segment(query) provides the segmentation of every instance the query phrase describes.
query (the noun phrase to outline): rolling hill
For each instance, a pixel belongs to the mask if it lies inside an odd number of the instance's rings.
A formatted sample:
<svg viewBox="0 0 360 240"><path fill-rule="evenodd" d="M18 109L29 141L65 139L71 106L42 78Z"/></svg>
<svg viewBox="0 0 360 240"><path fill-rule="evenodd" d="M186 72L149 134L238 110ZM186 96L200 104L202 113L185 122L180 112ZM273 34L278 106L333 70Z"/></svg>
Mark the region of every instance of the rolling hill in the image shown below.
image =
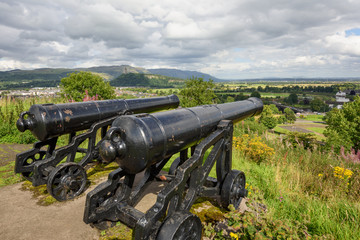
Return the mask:
<svg viewBox="0 0 360 240"><path fill-rule="evenodd" d="M193 77L202 78L205 80L209 80L210 79L217 82L219 81L223 81L223 80L216 78L208 74L206 74L201 72L193 71L187 71L175 69L168 69L163 68L159 69L149 69L147 70L153 74L161 75L171 77L183 79L188 79Z"/></svg>
<svg viewBox="0 0 360 240"><path fill-rule="evenodd" d="M99 75L107 81L113 80L119 77L120 75L132 73L149 75L149 78L154 79L161 79L161 85L170 85L166 83L167 80L178 79L189 79L193 77L201 77L206 80L211 79L215 81L220 80L216 78L204 73L193 71L186 71L174 69L147 69L138 67L134 67L127 65L123 65L119 66L104 66L85 68L77 68L73 69L65 68L45 68L30 70L20 70L18 69L10 71L0 71L0 90L16 89L20 89L36 87L54 87L59 85L61 79L67 76L67 74L77 71L88 71ZM167 78L159 77L161 76L159 75L169 77ZM122 84L118 80L117 85ZM128 87L128 84L124 85Z"/></svg>

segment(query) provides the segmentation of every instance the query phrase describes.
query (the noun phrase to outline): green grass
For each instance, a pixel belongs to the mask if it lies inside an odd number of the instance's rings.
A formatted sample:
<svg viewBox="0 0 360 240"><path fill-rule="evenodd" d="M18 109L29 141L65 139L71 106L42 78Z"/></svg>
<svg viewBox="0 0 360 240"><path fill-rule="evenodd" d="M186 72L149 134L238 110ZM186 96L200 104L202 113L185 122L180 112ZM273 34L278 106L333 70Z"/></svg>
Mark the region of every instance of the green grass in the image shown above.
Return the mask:
<svg viewBox="0 0 360 240"><path fill-rule="evenodd" d="M323 117L325 116L319 115L307 115L305 118L305 120L314 121L318 121L322 122L323 121Z"/></svg>
<svg viewBox="0 0 360 240"><path fill-rule="evenodd" d="M324 133L325 129L326 128L320 127L307 127L305 128L314 132L316 132L322 134Z"/></svg>
<svg viewBox="0 0 360 240"><path fill-rule="evenodd" d="M293 148L285 146L278 141L268 140L264 140L267 144L275 149L275 155L266 162L258 164L252 161L238 150L233 150L233 168L245 171L247 182L255 190L248 197L253 201L261 201L267 206L268 212L268 218L279 220L286 226L297 231L304 228L309 235L324 239L360 239L360 208L357 198L358 192L357 187L351 185L359 181L358 166L350 165L342 161L331 153L323 153L318 150L311 151L300 148L302 147ZM346 186L345 180L337 179L333 174L333 167L342 166L354 171L350 185ZM322 178L318 177L320 173L327 177Z"/></svg>
<svg viewBox="0 0 360 240"><path fill-rule="evenodd" d="M281 127L282 126L284 125L278 125L273 129L275 133L284 134L286 134L290 132L290 131Z"/></svg>
<svg viewBox="0 0 360 240"><path fill-rule="evenodd" d="M9 185L20 182L23 180L20 174L15 174L14 171L15 161L12 161L7 164L7 165L0 167L0 187L7 186L5 185Z"/></svg>

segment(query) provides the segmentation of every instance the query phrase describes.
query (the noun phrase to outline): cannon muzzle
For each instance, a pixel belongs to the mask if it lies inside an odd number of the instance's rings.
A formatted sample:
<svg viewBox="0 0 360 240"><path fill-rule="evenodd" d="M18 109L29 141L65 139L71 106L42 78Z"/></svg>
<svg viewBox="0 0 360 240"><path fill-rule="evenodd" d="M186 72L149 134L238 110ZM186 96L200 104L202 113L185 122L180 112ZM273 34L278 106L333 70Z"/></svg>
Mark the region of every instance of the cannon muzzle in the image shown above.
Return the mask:
<svg viewBox="0 0 360 240"><path fill-rule="evenodd" d="M116 161L120 167L130 174L135 174L141 172L146 168L180 151L196 144L215 130L218 124L222 120L230 120L237 122L249 117L262 113L263 105L261 100L257 98L250 98L243 101L214 105L208 105L189 108L185 108L151 114L142 114L121 116L116 119L107 133L99 149L102 159L107 162Z"/></svg>
<svg viewBox="0 0 360 240"><path fill-rule="evenodd" d="M87 129L96 122L129 112L134 113L151 112L179 107L179 98L175 95L170 95L170 96L150 98L132 99L125 100L119 99L71 103L63 104L38 104L32 105L28 111L21 113L16 125L19 131L23 132L26 130L30 130L35 137L42 141L47 139L65 134Z"/></svg>

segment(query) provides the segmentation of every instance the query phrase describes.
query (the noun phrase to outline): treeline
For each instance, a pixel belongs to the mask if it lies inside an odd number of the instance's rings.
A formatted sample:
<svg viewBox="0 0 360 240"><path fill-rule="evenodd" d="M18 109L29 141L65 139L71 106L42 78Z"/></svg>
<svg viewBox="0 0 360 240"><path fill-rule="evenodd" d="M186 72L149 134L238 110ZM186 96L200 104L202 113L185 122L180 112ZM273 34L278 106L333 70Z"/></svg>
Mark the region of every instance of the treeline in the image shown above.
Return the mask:
<svg viewBox="0 0 360 240"><path fill-rule="evenodd" d="M72 72L74 71L66 71L58 72L60 71L54 72L41 72L41 73L29 71L12 71L8 72L0 72L0 82L16 82L33 81L40 80L44 81L51 80L56 80L60 81L63 77L66 77L68 73Z"/></svg>
<svg viewBox="0 0 360 240"><path fill-rule="evenodd" d="M39 87L56 87L59 85L60 81L61 80L51 80L47 81L41 80L32 80L34 81L24 82L12 82L0 83L0 90L19 89L23 89Z"/></svg>
<svg viewBox="0 0 360 240"><path fill-rule="evenodd" d="M67 76L70 71L60 70L45 69L41 70L34 71L36 70L29 71L21 70L17 70L5 72L0 72L0 90L19 89L39 87L55 87L59 85L61 79Z"/></svg>
<svg viewBox="0 0 360 240"><path fill-rule="evenodd" d="M126 73L128 74L123 74L118 77L110 82L110 85L113 86L117 87L122 86L135 86L148 87L169 88L175 88L183 85L185 81L181 80L159 75L150 75L139 73L141 74L135 73Z"/></svg>
<svg viewBox="0 0 360 240"><path fill-rule="evenodd" d="M216 93L215 91L216 96L218 100L217 103L223 103L237 101L245 100L250 97L249 96L242 94L244 93L234 94L224 94Z"/></svg>
<svg viewBox="0 0 360 240"><path fill-rule="evenodd" d="M267 85L266 87L258 86L257 88L253 87L244 86L240 86L235 89L219 90L216 91L219 92L252 92L256 91L261 92L284 93L295 93L312 92L333 93L334 93L338 92L341 87L345 87L342 85L320 86L303 86L293 85L281 87L269 86Z"/></svg>

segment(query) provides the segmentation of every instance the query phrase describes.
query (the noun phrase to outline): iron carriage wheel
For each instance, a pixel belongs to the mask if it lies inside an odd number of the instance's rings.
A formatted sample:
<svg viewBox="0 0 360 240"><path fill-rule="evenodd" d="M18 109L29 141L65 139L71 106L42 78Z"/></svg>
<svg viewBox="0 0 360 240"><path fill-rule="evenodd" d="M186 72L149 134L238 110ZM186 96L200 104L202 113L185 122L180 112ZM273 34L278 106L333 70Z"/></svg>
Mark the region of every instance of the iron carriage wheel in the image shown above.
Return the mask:
<svg viewBox="0 0 360 240"><path fill-rule="evenodd" d="M221 204L224 208L228 208L229 205L232 204L236 210L239 206L243 198L247 196L247 192L245 188L246 179L245 178L245 174L241 171L235 170L231 170L226 176L221 189Z"/></svg>
<svg viewBox="0 0 360 240"><path fill-rule="evenodd" d="M200 240L202 233L202 225L200 220L197 216L192 214L189 212L176 212L166 219L160 228L160 229L156 238L158 240Z"/></svg>
<svg viewBox="0 0 360 240"><path fill-rule="evenodd" d="M79 195L84 191L87 184L87 175L85 169L81 166L72 162L68 162L70 163L65 163L61 164L54 169L50 174L48 179L47 188L48 192L58 201L64 201L72 199Z"/></svg>

